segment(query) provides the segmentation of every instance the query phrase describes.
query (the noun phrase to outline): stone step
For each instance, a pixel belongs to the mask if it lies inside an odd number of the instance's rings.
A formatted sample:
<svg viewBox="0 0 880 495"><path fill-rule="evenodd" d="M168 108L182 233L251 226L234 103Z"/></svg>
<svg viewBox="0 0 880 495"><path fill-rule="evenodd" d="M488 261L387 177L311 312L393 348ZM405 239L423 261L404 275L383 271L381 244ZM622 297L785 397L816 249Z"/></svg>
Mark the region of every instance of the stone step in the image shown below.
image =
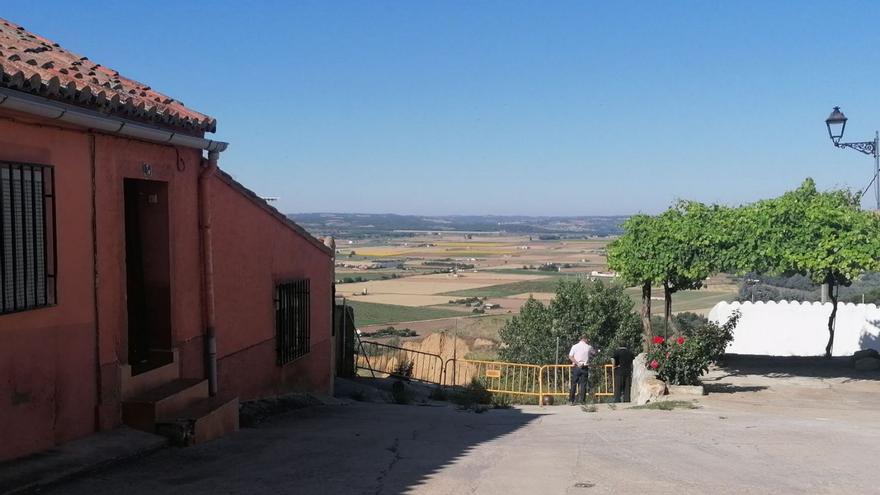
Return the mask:
<svg viewBox="0 0 880 495"><path fill-rule="evenodd" d="M184 409L158 419L156 427L157 432L169 438L174 443L180 445L190 445L206 442L239 430L239 402L237 397L227 397L218 396L201 400Z"/></svg>
<svg viewBox="0 0 880 495"><path fill-rule="evenodd" d="M169 417L199 402L208 398L208 381L203 379L177 379L160 386L151 389L123 401L122 408L123 423L134 428L154 433L157 420Z"/></svg>
<svg viewBox="0 0 880 495"><path fill-rule="evenodd" d="M171 355L169 363L144 372L134 374L136 366L126 364L121 367L121 385L122 399L126 400L144 393L150 390L180 378L179 373L179 363L176 350Z"/></svg>

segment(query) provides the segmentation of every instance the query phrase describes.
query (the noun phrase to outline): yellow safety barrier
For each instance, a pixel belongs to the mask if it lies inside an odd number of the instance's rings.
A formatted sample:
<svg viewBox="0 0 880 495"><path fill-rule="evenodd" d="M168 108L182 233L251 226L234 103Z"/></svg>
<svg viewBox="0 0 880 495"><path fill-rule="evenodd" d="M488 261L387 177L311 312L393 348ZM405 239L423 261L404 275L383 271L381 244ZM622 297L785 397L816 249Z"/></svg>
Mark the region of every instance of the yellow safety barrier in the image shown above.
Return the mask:
<svg viewBox="0 0 880 495"><path fill-rule="evenodd" d="M605 364L603 367L603 377L599 384L597 392L595 392L595 396L615 396L615 367L611 364Z"/></svg>
<svg viewBox="0 0 880 495"><path fill-rule="evenodd" d="M524 396L541 397L540 380L541 366L527 364L459 359L448 359L445 366L445 384L449 386L461 386L469 384L472 379L478 379L490 392Z"/></svg>
<svg viewBox="0 0 880 495"><path fill-rule="evenodd" d="M543 403L541 398L547 396L569 396L572 379L572 365L538 365L504 362L461 359L449 359L444 363L439 355L374 342L362 341L355 357L356 367L367 371L448 386L465 386L477 378L490 392L537 397L539 403ZM601 366L602 375L593 394L597 397L614 397L614 380L615 368L611 363Z"/></svg>
<svg viewBox="0 0 880 495"><path fill-rule="evenodd" d="M541 367L541 382L540 387L544 395L555 396L568 396L570 392L572 371L572 365L546 365ZM614 396L614 366L611 364L606 364L602 366L602 375L597 388L593 395L599 397L607 397Z"/></svg>

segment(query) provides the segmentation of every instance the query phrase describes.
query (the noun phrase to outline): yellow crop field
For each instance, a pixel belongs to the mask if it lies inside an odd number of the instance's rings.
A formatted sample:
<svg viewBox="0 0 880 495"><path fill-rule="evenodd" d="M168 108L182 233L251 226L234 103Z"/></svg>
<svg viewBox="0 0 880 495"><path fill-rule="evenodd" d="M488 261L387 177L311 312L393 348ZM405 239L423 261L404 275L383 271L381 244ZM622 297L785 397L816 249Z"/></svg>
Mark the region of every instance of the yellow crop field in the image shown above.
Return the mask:
<svg viewBox="0 0 880 495"><path fill-rule="evenodd" d="M506 242L497 242L485 241L465 242L439 241L434 243L436 247L506 247L510 247L512 243Z"/></svg>
<svg viewBox="0 0 880 495"><path fill-rule="evenodd" d="M401 256L406 254L411 251L407 249L381 248L359 248L355 250L360 256L375 257L388 257Z"/></svg>

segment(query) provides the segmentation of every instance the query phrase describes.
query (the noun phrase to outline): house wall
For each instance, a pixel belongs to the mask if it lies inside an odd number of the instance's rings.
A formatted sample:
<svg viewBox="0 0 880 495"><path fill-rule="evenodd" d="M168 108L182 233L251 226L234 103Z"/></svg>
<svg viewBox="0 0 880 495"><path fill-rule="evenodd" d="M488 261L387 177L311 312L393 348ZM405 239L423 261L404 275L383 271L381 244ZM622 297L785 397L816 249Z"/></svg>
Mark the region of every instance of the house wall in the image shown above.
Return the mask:
<svg viewBox="0 0 880 495"><path fill-rule="evenodd" d="M242 400L292 391L315 391L329 393L331 389L332 261L329 253L292 229L289 224L271 214L241 191L235 183L218 177L211 185L215 277L219 386L221 392L235 390ZM276 282L307 277L310 281L310 353L283 367L276 365L274 296Z"/></svg>
<svg viewBox="0 0 880 495"><path fill-rule="evenodd" d="M55 181L58 255L56 306L0 316L0 451L0 461L47 448L56 444L86 435L94 430L96 388L96 330L93 262L90 145L84 135L47 127L35 127L0 118L0 160L54 165Z"/></svg>
<svg viewBox="0 0 880 495"><path fill-rule="evenodd" d="M0 461L28 454L121 424L120 367L128 361L123 180L129 178L167 181L168 185L172 341L179 351L181 377L204 378L202 279L197 188L202 152L59 127L0 112L0 160L54 165L55 169L58 277L57 306L0 316ZM331 386L330 346L332 265L329 254L247 196L244 189L218 176L210 186L213 201L218 352L221 392L248 399L290 390L328 391ZM274 323L274 281L302 277L311 278L312 324L311 353L282 368L275 364Z"/></svg>
<svg viewBox="0 0 880 495"><path fill-rule="evenodd" d="M97 306L100 338L101 380L100 413L101 430L120 425L120 365L128 364L128 330L126 300L124 178L162 181L168 183L168 235L169 239L171 343L178 348L198 348L202 340L201 261L198 227L197 180L201 162L200 150L176 148L105 135L95 135L97 253L99 280ZM204 377L202 352L181 355L181 376L189 378ZM145 164L149 169L149 175L144 172Z"/></svg>

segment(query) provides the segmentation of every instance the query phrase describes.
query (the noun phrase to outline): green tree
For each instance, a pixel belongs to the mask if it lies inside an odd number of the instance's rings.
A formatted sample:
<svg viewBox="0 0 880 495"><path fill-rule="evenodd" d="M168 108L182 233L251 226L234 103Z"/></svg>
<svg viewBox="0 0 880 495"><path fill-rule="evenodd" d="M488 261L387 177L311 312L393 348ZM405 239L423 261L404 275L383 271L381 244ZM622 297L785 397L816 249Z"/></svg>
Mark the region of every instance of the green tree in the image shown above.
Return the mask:
<svg viewBox="0 0 880 495"><path fill-rule="evenodd" d="M565 363L568 349L584 332L589 337L592 345L602 351L599 357L600 363L606 361L611 351L621 344L633 349L639 345L641 332L638 315L633 312L633 303L620 286L596 281L584 282L576 280L560 282L553 300L547 306L531 297L523 306L519 315L512 318L500 331L500 337L504 345L500 352L501 358L507 361L537 364L553 364L556 360L557 336L559 340L560 362Z"/></svg>
<svg viewBox="0 0 880 495"><path fill-rule="evenodd" d="M651 297L652 285L661 279L661 268L654 255L657 238L660 234L657 228L655 218L644 214L631 216L623 225L624 234L607 246L607 258L609 266L628 286L637 286L641 288L641 317L643 332L643 347L646 351L653 339L653 333L651 317Z"/></svg>
<svg viewBox="0 0 880 495"><path fill-rule="evenodd" d="M720 255L728 241L728 236L722 235L718 229L720 215L726 213L726 209L716 206L709 206L696 202L682 201L660 215L655 220L654 228L657 232L653 248L653 256L660 269L658 278L664 289L665 325L676 331L672 316L672 295L679 291L700 289L707 278L718 270L721 264Z"/></svg>
<svg viewBox="0 0 880 495"><path fill-rule="evenodd" d="M858 197L848 190L818 191L812 179L806 179L799 188L774 199L760 201L743 210L741 231L746 229L753 238L754 253L741 253L735 257L754 271L773 274L804 274L817 284L828 284L832 307L828 322L829 337L825 350L825 356L830 358L832 354L835 322L838 308L838 290L840 286L849 286L855 278L865 271L880 269L880 218L874 213L860 210Z"/></svg>

